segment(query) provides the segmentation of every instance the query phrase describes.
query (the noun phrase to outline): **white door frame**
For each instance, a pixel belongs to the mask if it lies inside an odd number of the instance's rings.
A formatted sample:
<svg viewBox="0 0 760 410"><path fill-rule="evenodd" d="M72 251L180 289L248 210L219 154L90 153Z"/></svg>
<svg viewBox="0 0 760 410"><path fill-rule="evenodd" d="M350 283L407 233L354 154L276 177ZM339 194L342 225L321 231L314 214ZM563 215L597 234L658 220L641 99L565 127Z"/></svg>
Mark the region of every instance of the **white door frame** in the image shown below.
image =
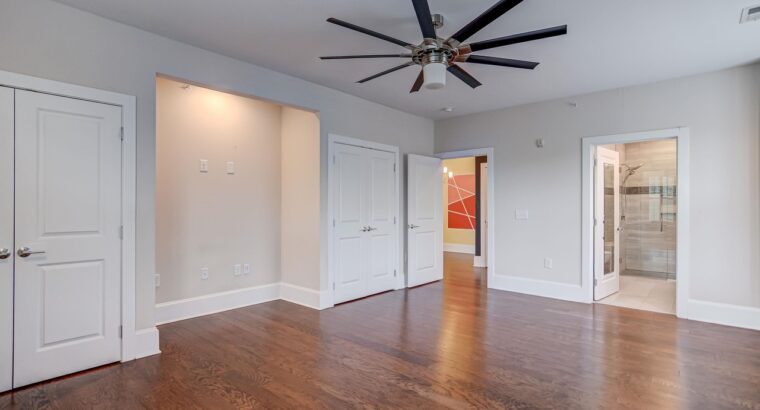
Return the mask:
<svg viewBox="0 0 760 410"><path fill-rule="evenodd" d="M4 71L0 71L0 85L8 87L118 106L122 108L123 143L122 148L122 216L123 230L121 272L121 321L122 329L121 352L121 361L126 362L136 358L136 314L135 281L136 277L135 228L136 205L135 200L136 178L136 98L132 96L49 80Z"/></svg>
<svg viewBox="0 0 760 410"><path fill-rule="evenodd" d="M394 153L395 171L395 219L397 227L395 231L396 253L395 263L396 279L396 290L400 289L405 287L405 274L402 270L401 259L404 255L403 244L401 240L403 224L401 218L400 190L401 180L400 152L399 147L329 133L328 138L328 199L327 203L328 229L327 263L328 283L327 300L319 303L321 308L329 308L334 306L335 294L335 274L334 270L335 264L333 252L334 248L334 228L333 224L334 214L333 180L335 171L334 166L335 144L342 144Z"/></svg>
<svg viewBox="0 0 760 410"><path fill-rule="evenodd" d="M448 159L483 156L487 157L488 168L487 179L488 188L487 199L487 216L488 220L487 239L487 288L501 289L496 282L496 234L495 236L496 218L495 205L496 201L495 190L495 163L494 148L484 148L445 152L435 154L435 156L443 160Z"/></svg>
<svg viewBox="0 0 760 410"><path fill-rule="evenodd" d="M594 156L596 147L600 145L620 144L677 138L678 214L677 218L676 277L676 316L681 317L688 317L687 309L689 298L689 279L690 238L689 223L690 217L689 128L685 127L594 137L586 137L582 139L582 276L581 285L586 303L594 303L593 288L594 271L593 267L594 239L593 230L594 208L593 204L594 196Z"/></svg>

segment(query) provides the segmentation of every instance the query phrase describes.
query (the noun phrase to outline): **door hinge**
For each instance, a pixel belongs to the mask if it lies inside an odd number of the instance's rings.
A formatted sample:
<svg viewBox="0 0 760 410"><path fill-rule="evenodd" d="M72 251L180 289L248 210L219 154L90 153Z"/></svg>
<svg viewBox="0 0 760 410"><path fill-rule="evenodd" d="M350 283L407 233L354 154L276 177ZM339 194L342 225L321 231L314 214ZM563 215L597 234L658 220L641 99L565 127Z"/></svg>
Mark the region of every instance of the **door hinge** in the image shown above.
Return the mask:
<svg viewBox="0 0 760 410"><path fill-rule="evenodd" d="M594 282L592 283L594 283L594 287L596 287L598 283L598 279L596 278L594 278Z"/></svg>
<svg viewBox="0 0 760 410"><path fill-rule="evenodd" d="M119 326L118 335L120 339L123 337L123 326L121 325Z"/></svg>
<svg viewBox="0 0 760 410"><path fill-rule="evenodd" d="M394 163L393 166L393 172L396 172L396 163Z"/></svg>
<svg viewBox="0 0 760 410"><path fill-rule="evenodd" d="M397 275L397 272L394 268L394 277L398 276Z"/></svg>
<svg viewBox="0 0 760 410"><path fill-rule="evenodd" d="M124 141L124 129L123 125L120 129L120 140L123 141Z"/></svg>
<svg viewBox="0 0 760 410"><path fill-rule="evenodd" d="M122 224L119 228L119 239L123 239L124 231L123 226Z"/></svg>
<svg viewBox="0 0 760 410"><path fill-rule="evenodd" d="M333 227L337 226L336 225L336 221L337 220L333 219L332 224Z"/></svg>
<svg viewBox="0 0 760 410"><path fill-rule="evenodd" d="M333 159L333 164L336 164L336 157L334 154Z"/></svg>
<svg viewBox="0 0 760 410"><path fill-rule="evenodd" d="M393 219L394 221L394 225L397 224L397 218L395 215Z"/></svg>

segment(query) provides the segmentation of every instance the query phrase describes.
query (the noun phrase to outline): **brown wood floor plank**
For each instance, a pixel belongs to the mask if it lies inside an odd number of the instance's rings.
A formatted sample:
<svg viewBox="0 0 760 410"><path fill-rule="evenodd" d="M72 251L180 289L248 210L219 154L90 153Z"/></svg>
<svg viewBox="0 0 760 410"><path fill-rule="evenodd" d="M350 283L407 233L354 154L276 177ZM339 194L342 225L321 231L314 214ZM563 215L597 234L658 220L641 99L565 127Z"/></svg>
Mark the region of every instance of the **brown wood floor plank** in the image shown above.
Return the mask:
<svg viewBox="0 0 760 410"><path fill-rule="evenodd" d="M760 409L760 332L682 320L667 315L608 306L579 304L486 289L485 270L471 267L472 256L447 253L444 282L375 296L320 312L283 301L277 301L160 326L162 354L130 363L107 366L0 395L0 408L52 408L56 409L89 408L233 409L242 408L292 409L392 408L452 408L577 409L600 408L643 409L695 408L716 409Z"/></svg>

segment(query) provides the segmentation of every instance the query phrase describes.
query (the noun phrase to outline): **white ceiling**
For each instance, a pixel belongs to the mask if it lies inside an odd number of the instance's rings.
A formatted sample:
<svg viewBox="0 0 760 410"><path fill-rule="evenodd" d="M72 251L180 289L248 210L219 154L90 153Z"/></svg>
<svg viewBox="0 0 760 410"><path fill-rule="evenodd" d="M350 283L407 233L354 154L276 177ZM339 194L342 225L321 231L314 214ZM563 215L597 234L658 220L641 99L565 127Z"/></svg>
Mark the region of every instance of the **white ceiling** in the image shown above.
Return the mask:
<svg viewBox="0 0 760 410"><path fill-rule="evenodd" d="M470 39L476 41L564 24L569 24L569 35L486 51L480 54L537 61L542 63L535 71L470 64L462 65L485 85L474 91L450 75L445 90L408 93L418 73L418 67L410 67L364 84L355 81L405 62L401 59L322 61L317 56L351 54L404 52L398 46L325 22L327 17L335 17L413 43L422 41L411 0L356 1L343 0L58 0L63 3L173 39L317 83L405 111L432 118L442 118L694 74L760 61L760 22L739 24L741 9L760 0L527 0ZM446 38L497 0L429 0L431 11L445 15L446 25L439 33ZM453 113L443 113L441 108L454 107Z"/></svg>

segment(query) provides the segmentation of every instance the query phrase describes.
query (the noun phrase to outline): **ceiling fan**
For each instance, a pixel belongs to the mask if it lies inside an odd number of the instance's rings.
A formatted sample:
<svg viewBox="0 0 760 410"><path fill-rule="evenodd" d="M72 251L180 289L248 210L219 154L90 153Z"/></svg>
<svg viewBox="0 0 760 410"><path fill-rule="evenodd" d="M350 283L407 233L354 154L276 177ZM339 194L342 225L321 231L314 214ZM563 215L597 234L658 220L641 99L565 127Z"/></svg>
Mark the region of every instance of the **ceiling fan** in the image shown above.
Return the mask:
<svg viewBox="0 0 760 410"><path fill-rule="evenodd" d="M435 30L443 27L443 17L439 14L431 15L428 0L411 0L424 38L421 44L416 45L334 18L327 18L328 22L396 44L409 50L407 53L334 56L319 57L324 60L379 58L406 58L410 61L358 81L363 83L413 65L420 65L422 69L409 93L417 92L423 87L430 89L439 89L445 86L447 71L473 88L483 85L456 63L473 63L533 70L539 63L529 61L474 55L473 52L567 34L567 25L559 26L472 43L464 43L467 39L522 2L524 0L501 0L447 39L439 38Z"/></svg>

